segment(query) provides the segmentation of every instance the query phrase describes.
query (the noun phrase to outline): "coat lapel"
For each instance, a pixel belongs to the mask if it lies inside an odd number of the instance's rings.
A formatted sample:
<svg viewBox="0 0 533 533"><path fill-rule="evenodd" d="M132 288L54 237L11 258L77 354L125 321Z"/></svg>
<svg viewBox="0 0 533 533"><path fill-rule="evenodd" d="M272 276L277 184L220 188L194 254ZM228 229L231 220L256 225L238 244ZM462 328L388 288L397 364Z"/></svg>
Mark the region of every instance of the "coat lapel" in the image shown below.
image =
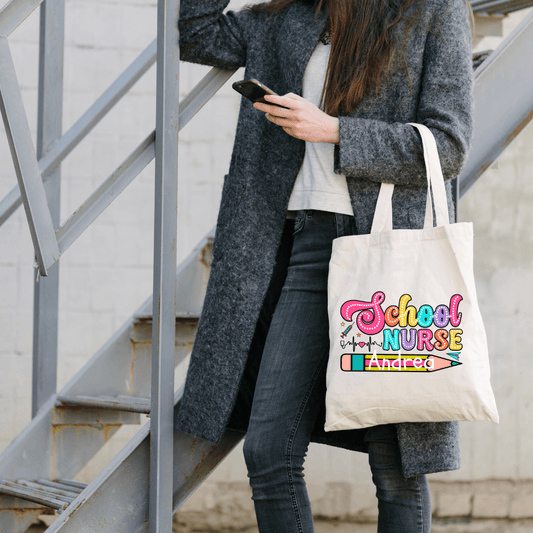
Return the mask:
<svg viewBox="0 0 533 533"><path fill-rule="evenodd" d="M293 92L301 96L304 71L310 57L318 41L327 18L327 13L322 12L316 15L311 6L298 2L288 5L287 12L277 37L279 41L276 47L278 51L281 70L285 78L287 92Z"/></svg>

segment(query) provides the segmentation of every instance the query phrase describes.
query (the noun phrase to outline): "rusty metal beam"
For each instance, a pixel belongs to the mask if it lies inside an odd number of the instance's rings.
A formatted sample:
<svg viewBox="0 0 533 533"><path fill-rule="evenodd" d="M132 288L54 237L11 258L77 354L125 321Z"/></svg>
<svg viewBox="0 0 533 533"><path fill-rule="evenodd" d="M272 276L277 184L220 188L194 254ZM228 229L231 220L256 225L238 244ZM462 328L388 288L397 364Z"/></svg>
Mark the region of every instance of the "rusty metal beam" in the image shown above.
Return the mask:
<svg viewBox="0 0 533 533"><path fill-rule="evenodd" d="M6 532L13 533L25 533L30 526L34 523L38 516L42 514L48 514L51 510L46 506L11 496L0 494L0 521L2 533Z"/></svg>
<svg viewBox="0 0 533 533"><path fill-rule="evenodd" d="M75 498L69 498L55 494L35 489L4 480L0 480L0 493L20 498L58 510L65 510L74 499Z"/></svg>
<svg viewBox="0 0 533 533"><path fill-rule="evenodd" d="M130 397L123 395L119 397L103 396L105 395L93 396L82 395L70 396L58 395L56 405L74 406L94 408L99 408L111 410L149 414L150 412L150 398Z"/></svg>
<svg viewBox="0 0 533 533"><path fill-rule="evenodd" d="M53 396L23 431L0 455L0 477L11 480L24 479L66 491L70 484L84 492L63 513L66 517L57 519L48 531L81 532L88 518L95 520L108 531L122 531L126 533L136 533L138 529L147 531L149 451L150 426L142 427L138 435L88 487L62 478L72 478L109 438L121 423L132 423L124 418L125 412L120 419L109 410L56 408ZM143 321L141 331L135 329L138 318L149 316L153 298L149 298L60 392L65 396L113 394L120 399L127 395L147 396L150 392L150 325ZM208 278L212 234L201 241L176 271L176 294L187 296L178 300L178 314L185 318L177 318L174 360L175 367L183 362L190 350ZM227 439L215 447L199 439L176 433L174 443L175 468L173 472L173 510L204 480L206 476L242 437L238 434L226 435ZM0 496L0 520L11 520L10 511L1 509L2 503L9 496ZM123 506L124 498L132 492L131 506ZM137 342L144 351L131 352ZM20 508L28 505L21 500L16 500ZM59 478L59 484L47 480ZM193 453L185 458L185 451ZM179 394L172 399L179 400Z"/></svg>
<svg viewBox="0 0 533 533"><path fill-rule="evenodd" d="M46 533L78 533L89 521L94 530L104 529L114 533L148 533L148 503L150 460L150 420L104 469L87 488L78 500L51 525ZM172 509L175 513L188 497L209 475L224 458L232 451L242 438L243 433L227 430L217 445L178 431L174 432L173 454L176 464L173 473ZM174 396L175 403L181 398L183 388L180 388Z"/></svg>

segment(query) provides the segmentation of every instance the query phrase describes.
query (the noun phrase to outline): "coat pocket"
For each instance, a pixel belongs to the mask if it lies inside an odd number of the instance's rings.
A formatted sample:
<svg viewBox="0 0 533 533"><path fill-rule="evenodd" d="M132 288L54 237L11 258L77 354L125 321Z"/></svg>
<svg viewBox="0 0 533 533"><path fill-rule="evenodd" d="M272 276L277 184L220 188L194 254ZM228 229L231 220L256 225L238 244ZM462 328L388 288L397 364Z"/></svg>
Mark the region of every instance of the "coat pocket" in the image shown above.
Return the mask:
<svg viewBox="0 0 533 533"><path fill-rule="evenodd" d="M294 229L292 235L294 237L303 231L303 230L305 226L305 221L306 219L305 212L301 211L303 212L299 212L295 220L294 225Z"/></svg>

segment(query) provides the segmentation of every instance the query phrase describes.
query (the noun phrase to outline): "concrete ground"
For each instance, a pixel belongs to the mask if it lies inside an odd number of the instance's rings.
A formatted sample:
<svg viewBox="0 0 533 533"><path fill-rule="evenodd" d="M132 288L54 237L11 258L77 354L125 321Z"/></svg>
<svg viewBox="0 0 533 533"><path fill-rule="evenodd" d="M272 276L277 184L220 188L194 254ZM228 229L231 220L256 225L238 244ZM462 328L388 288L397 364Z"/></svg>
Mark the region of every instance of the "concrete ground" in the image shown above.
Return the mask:
<svg viewBox="0 0 533 533"><path fill-rule="evenodd" d="M432 533L533 533L533 520L478 520L472 521L464 520L441 520L435 519L432 526ZM376 524L362 524L343 522L315 521L315 533L376 533L377 529ZM249 528L246 533L258 533L258 528Z"/></svg>
<svg viewBox="0 0 533 533"><path fill-rule="evenodd" d="M434 519L432 529L432 533L533 533L533 520L477 520L459 519L455 520L449 519ZM315 523L315 533L376 533L377 529L376 524L366 524L332 521L327 521L317 520ZM188 528L173 529L177 533L258 533L258 529L254 527L237 530L219 529L211 529L207 530L203 529ZM41 526L32 526L27 533L43 533L47 530L44 524Z"/></svg>

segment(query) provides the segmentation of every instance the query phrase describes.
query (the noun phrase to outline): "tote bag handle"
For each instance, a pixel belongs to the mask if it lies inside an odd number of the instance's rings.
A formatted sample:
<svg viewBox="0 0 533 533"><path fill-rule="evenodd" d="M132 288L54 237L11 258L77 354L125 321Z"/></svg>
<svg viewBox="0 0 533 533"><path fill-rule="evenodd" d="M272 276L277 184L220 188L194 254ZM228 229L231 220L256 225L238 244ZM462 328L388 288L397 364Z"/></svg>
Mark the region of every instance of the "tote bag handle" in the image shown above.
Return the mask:
<svg viewBox="0 0 533 533"><path fill-rule="evenodd" d="M427 127L421 124L411 123L409 124L418 129L422 139L426 172L428 184L425 216L424 229L430 229L433 225L433 211L431 197L432 190L435 206L437 226L441 226L449 224L449 215L445 187L436 142L432 133ZM392 196L395 185L388 183L382 183L381 185L372 225L371 233L375 233L392 230Z"/></svg>

